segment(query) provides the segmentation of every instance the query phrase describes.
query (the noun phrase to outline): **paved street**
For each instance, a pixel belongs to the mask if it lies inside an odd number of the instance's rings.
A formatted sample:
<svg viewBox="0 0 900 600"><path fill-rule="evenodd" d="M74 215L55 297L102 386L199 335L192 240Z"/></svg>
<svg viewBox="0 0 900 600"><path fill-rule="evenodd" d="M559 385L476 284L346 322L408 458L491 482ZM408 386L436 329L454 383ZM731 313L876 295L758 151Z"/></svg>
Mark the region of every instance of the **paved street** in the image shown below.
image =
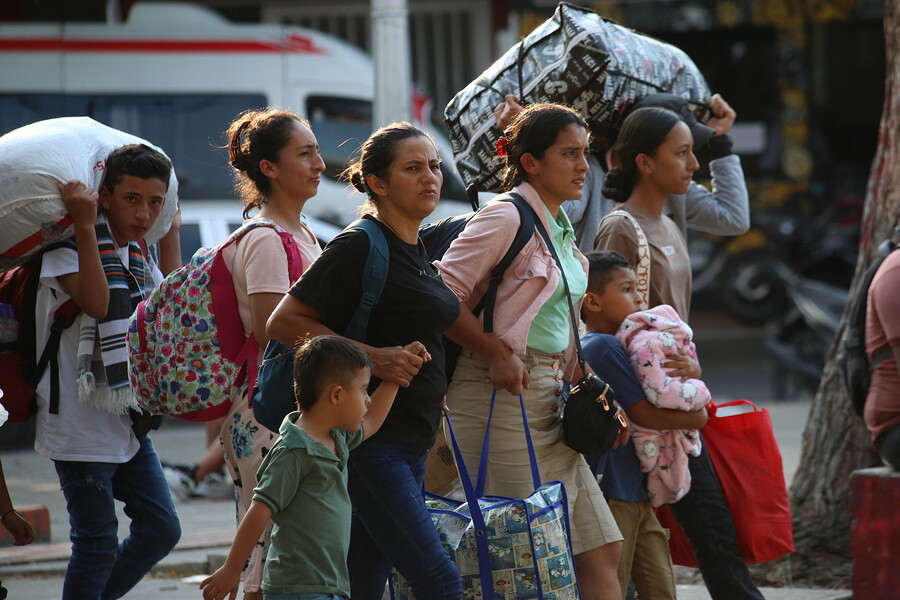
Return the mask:
<svg viewBox="0 0 900 600"><path fill-rule="evenodd" d="M762 353L759 331L730 330L715 317L706 318L697 315L697 342L705 379L719 404L729 399L748 398L770 411L777 439L783 455L785 475L788 482L795 471L800 456L803 428L809 408L809 398L777 403L767 398L771 386L772 364ZM69 545L66 511L52 463L27 447L14 449L2 448L3 467L15 505L42 504L50 509L51 543L0 549L0 575L13 600L45 600L58 598ZM176 502L184 530L178 549L158 566L155 579L148 577L127 597L139 600L157 598L177 600L200 597L196 581L180 579L204 573L223 558L235 529L234 504L229 500L193 500L188 502ZM202 425L169 420L152 437L162 460L187 463L202 452L204 434ZM779 590L765 589L765 597L772 600L836 600L850 597L849 593L820 590ZM710 597L702 586L679 586L679 600L702 600ZM120 512L120 536L126 535L128 522Z"/></svg>

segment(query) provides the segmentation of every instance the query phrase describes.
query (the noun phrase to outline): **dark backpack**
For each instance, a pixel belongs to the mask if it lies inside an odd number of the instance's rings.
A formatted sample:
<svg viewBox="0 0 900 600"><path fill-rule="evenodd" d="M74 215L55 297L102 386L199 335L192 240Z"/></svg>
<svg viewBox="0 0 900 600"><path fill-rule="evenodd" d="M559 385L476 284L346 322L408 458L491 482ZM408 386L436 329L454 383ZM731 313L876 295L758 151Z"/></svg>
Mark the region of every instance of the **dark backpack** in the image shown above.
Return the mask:
<svg viewBox="0 0 900 600"><path fill-rule="evenodd" d="M71 298L56 310L51 327L50 337L39 359L35 359L37 352L37 339L35 311L42 259L42 252L23 265L0 273L0 303L11 305L18 328L18 335L15 341L0 343L0 387L3 391L2 403L9 413L8 423L24 423L36 414L36 387L46 369L50 367L55 376L51 382L50 403L50 414L59 414L59 402L58 363L58 351L63 331L73 324L80 310Z"/></svg>
<svg viewBox="0 0 900 600"><path fill-rule="evenodd" d="M872 372L884 360L892 355L892 348L888 345L876 351L870 363L866 352L865 333L868 291L876 272L887 256L898 247L893 242L887 241L879 250L880 257L867 269L858 293L852 303L847 327L841 342L840 350L837 359L838 365L850 402L856 414L862 417Z"/></svg>
<svg viewBox="0 0 900 600"><path fill-rule="evenodd" d="M265 348L263 360L258 367L256 382L251 392L248 403L253 413L255 420L271 431L278 433L285 416L296 408L293 391L294 387L293 372L294 350L275 340L270 340ZM367 258L363 271L361 300L344 333L345 337L360 341L364 340L372 309L378 302L386 280L389 263L389 252L386 239L376 223L370 220L360 219L349 225L347 229L359 229L365 232L369 241Z"/></svg>
<svg viewBox="0 0 900 600"><path fill-rule="evenodd" d="M249 402L257 422L277 433L284 418L295 407L293 394L286 394L283 390L293 390L293 350L271 339L266 348L264 358L259 368L256 386L252 392ZM386 280L389 266L389 250L383 232L372 220L360 219L347 227L364 230L369 239L369 250L363 272L363 291L360 303L343 334L348 338L364 341L372 309L378 302ZM493 332L493 314L498 288L505 272L534 234L534 213L522 196L510 193L495 198L491 202L510 202L516 206L520 219L520 225L512 244L503 257L491 271L488 289L473 311L477 315L484 311L484 332ZM439 260L480 208L472 212L443 219L435 223L423 225L419 234L430 260ZM446 375L449 382L461 349L457 344L444 337Z"/></svg>
<svg viewBox="0 0 900 600"><path fill-rule="evenodd" d="M483 328L485 333L493 333L493 315L499 286L506 271L535 233L534 212L522 196L512 193L507 193L493 199L488 204L498 202L510 202L517 208L520 224L513 241L505 254L490 272L490 278L487 290L472 312L477 316L483 313ZM440 260L467 224L482 208L469 213L447 218L435 223L422 226L419 234L430 260ZM452 375L462 348L457 344L445 336L443 340L445 352L445 372L448 382L452 379Z"/></svg>

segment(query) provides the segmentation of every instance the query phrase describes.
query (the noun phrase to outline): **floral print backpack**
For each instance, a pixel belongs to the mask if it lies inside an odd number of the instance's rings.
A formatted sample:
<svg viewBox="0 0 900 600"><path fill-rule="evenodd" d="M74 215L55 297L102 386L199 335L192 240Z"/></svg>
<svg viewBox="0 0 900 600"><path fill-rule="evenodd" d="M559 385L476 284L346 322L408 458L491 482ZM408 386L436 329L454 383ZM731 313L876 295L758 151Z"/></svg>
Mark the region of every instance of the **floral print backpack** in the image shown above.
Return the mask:
<svg viewBox="0 0 900 600"><path fill-rule="evenodd" d="M130 383L141 407L152 414L164 414L190 421L205 421L224 416L230 408L232 386L239 387L248 379L251 390L256 380L258 345L253 335L245 337L231 273L222 255L223 249L237 242L250 231L258 227L273 227L280 237L287 255L290 279L294 282L302 273L302 259L292 235L270 219L256 218L247 221L218 246L198 250L186 265L172 273L139 305L129 321L127 342Z"/></svg>

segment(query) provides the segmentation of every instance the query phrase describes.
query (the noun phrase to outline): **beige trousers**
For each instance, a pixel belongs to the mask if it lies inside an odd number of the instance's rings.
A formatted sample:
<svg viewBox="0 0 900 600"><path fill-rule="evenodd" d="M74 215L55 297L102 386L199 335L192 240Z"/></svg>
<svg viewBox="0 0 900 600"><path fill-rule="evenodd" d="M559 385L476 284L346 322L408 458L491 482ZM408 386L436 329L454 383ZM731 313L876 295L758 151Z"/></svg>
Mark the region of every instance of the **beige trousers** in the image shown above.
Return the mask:
<svg viewBox="0 0 900 600"><path fill-rule="evenodd" d="M562 376L565 360L560 356L529 349L521 358L529 371L529 388L522 393L542 483L556 480L564 483L568 499L574 554L578 554L623 539L593 474L582 456L563 443L558 410L562 387ZM519 400L504 390L497 390L491 430L485 494L525 499L534 489ZM470 477L475 483L493 391L487 362L464 350L458 361L447 396L450 415Z"/></svg>

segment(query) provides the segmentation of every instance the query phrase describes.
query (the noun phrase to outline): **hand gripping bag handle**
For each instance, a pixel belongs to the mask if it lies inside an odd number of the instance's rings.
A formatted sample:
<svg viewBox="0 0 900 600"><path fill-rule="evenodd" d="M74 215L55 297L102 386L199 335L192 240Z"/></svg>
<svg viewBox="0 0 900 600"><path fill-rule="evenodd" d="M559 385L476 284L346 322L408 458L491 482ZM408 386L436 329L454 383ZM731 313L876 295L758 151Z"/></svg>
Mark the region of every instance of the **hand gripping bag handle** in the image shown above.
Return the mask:
<svg viewBox="0 0 900 600"><path fill-rule="evenodd" d="M445 415L447 420L451 443L459 472L460 478L476 534L477 554L482 587L483 600L495 600L493 581L491 576L492 568L486 534L486 527L483 514L478 499L482 494L476 493L476 489L472 486L449 415ZM535 489L539 488L541 484L536 458L529 428L522 395L520 393L519 398ZM490 424L497 390L493 390L490 413L486 429L477 485L483 491L486 475L487 452L489 445Z"/></svg>

